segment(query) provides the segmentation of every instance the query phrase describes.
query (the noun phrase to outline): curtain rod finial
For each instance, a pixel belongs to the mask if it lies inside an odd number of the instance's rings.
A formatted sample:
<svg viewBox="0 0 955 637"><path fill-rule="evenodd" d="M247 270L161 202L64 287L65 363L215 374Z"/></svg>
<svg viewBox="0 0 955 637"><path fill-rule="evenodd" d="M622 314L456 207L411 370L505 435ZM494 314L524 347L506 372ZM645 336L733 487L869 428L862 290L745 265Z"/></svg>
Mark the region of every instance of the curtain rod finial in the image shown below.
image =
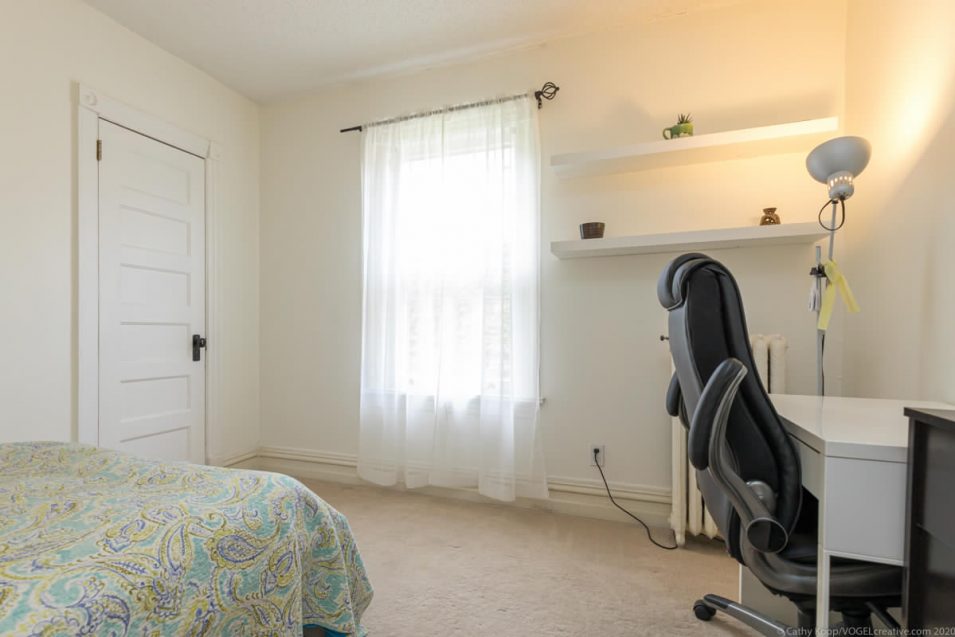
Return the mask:
<svg viewBox="0 0 955 637"><path fill-rule="evenodd" d="M541 109L543 104L542 99L552 100L560 89L561 88L552 82L548 81L542 86L541 89L534 92L534 97L537 99L538 109Z"/></svg>

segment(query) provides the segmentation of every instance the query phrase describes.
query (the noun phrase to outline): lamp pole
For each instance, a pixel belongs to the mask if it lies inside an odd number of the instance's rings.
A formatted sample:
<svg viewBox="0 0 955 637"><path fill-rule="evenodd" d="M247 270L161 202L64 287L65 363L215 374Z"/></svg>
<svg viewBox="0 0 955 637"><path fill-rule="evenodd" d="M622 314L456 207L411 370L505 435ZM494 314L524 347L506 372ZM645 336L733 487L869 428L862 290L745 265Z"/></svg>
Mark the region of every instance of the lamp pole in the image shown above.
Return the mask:
<svg viewBox="0 0 955 637"><path fill-rule="evenodd" d="M813 273L815 277L816 295L816 306L815 311L817 330L816 348L817 370L817 395L822 396L825 394L824 372L824 351L825 331L818 328L819 317L821 310L821 301L824 287L823 278L825 278L818 273L821 268L821 246L815 245L815 251L816 261L817 265Z"/></svg>
<svg viewBox="0 0 955 637"><path fill-rule="evenodd" d="M817 266L815 270L816 284L816 297L818 301L816 309L817 333L817 394L821 396L825 395L824 356L826 331L818 329L818 322L821 311L821 301L825 288L829 284L821 264L821 247L817 245L815 251ZM834 242L836 229L837 201L833 198L832 203L831 221L829 227L828 259L832 261L834 253Z"/></svg>
<svg viewBox="0 0 955 637"><path fill-rule="evenodd" d="M844 136L829 140L815 147L806 158L806 167L813 179L828 186L829 202L832 206L831 223L827 228L821 221L825 205L819 210L819 222L829 233L828 260L833 260L837 210L837 206L843 205L842 223L845 221L845 212L844 201L854 193L853 179L865 169L871 156L871 145L862 137ZM822 299L828 285L832 284L827 278L821 259L821 247L817 245L815 250L816 266L812 268L811 275L816 277L813 302L817 320L817 395L825 395L824 361L825 339L825 330L819 330L819 320L822 310ZM854 311L858 311L854 299L850 299Z"/></svg>

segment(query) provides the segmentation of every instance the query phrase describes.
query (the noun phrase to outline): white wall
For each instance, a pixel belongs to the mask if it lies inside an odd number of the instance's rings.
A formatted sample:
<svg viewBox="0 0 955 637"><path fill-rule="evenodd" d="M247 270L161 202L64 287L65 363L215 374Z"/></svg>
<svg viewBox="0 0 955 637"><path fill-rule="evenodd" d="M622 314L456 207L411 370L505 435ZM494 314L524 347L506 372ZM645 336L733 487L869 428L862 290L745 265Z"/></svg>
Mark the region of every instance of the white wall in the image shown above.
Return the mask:
<svg viewBox="0 0 955 637"><path fill-rule="evenodd" d="M68 440L75 437L75 261L76 255L75 160L75 82L85 83L103 94L218 142L221 146L219 201L223 334L209 346L222 348L223 369L222 421L210 424L207 452L214 460L253 450L258 444L259 387L258 366L259 107L181 60L165 52L77 0L0 0L0 76L4 80L0 107L0 273L0 440L37 439Z"/></svg>
<svg viewBox="0 0 955 637"><path fill-rule="evenodd" d="M955 18L955 3L945 0L920 0L917 9L905 0L850 1L846 68L847 80L846 106L848 131L869 138L874 148L871 163L857 181L857 195L849 201L849 217L844 234L848 241L845 265L863 313L846 319L846 391L856 395L931 399L955 402L955 210L955 39L951 36Z"/></svg>
<svg viewBox="0 0 955 637"><path fill-rule="evenodd" d="M590 443L606 444L609 479L620 484L669 488L669 422L662 405L670 359L658 336L664 331L665 315L655 298L655 279L669 256L621 257L558 262L548 251L551 240L573 238L581 221L606 220L609 235L755 224L765 206L777 206L784 222L813 220L826 192L805 173L804 153L580 180L559 181L547 166L551 154L656 139L678 112L693 111L698 133L842 114L845 4L828 0L745 4L599 34L572 38L458 66L357 83L262 108L262 444L350 455L357 452L361 300L359 136L338 133L339 128L411 111L532 89L551 79L561 86L560 95L541 110L543 154L543 374L545 444L550 476L582 481L595 479L587 454ZM794 391L810 392L814 386L813 318L805 310L812 254L809 246L716 253L740 278L752 331L784 332L792 342L790 374ZM837 388L840 380L840 337L833 330L830 380Z"/></svg>
<svg viewBox="0 0 955 637"><path fill-rule="evenodd" d="M608 235L751 224L765 205L777 205L784 221L810 220L825 194L803 172L803 154L579 180L559 181L545 166L551 154L655 138L678 111L694 111L697 133L843 113L847 132L867 136L874 145L873 161L861 179L836 251L865 311L838 321L830 339L829 386L851 394L955 400L955 331L950 328L955 310L955 185L955 43L948 31L955 18L955 4L932 0L916 13L904 0L755 3L560 41L459 66L352 84L262 109L262 225L259 237L259 108L251 102L76 0L0 0L0 74L6 82L0 109L5 152L0 157L0 402L0 439L69 439L75 436L75 82L84 82L105 94L219 142L223 151L220 192L223 323L223 416L211 426L208 453L216 461L254 449L259 441L259 359L261 342L262 444L345 454L356 453L360 306L360 204L357 136L336 133L343 126L425 108L525 90L554 79L563 90L541 113L545 168L543 173L544 419L551 476L590 480L586 445L606 443L611 480L635 485L668 486L669 445L661 398L667 377L667 353L656 339L665 324L652 287L667 256L558 261L549 255L549 241L574 237L577 222L598 219L608 222ZM793 343L789 372L796 392L812 389L812 323L804 310L808 248L718 252L741 279L752 331L784 331ZM843 362L841 326L848 327Z"/></svg>

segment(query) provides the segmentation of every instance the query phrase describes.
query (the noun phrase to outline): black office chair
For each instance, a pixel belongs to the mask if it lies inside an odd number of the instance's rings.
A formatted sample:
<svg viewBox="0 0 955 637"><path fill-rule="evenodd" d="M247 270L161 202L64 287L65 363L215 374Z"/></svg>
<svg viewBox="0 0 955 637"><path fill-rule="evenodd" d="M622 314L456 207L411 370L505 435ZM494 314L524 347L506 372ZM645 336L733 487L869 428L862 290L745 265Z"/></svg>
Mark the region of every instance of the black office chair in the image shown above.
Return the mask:
<svg viewBox="0 0 955 637"><path fill-rule="evenodd" d="M740 293L734 277L722 264L702 254L685 254L672 261L662 272L658 284L658 299L669 312L670 345L676 371L667 396L667 410L688 425L688 457L696 472L707 510L713 515L730 555L748 568L767 589L792 601L798 610L798 628L814 629L817 573L817 500L802 487L799 457L759 379L753 361ZM902 570L897 567L833 558L830 573L831 609L842 614L844 627L854 634L871 627L871 613L892 629L899 627L885 609L901 605ZM693 606L698 618L708 621L718 610L732 616L766 635L792 635L792 628L718 595L707 594Z"/></svg>

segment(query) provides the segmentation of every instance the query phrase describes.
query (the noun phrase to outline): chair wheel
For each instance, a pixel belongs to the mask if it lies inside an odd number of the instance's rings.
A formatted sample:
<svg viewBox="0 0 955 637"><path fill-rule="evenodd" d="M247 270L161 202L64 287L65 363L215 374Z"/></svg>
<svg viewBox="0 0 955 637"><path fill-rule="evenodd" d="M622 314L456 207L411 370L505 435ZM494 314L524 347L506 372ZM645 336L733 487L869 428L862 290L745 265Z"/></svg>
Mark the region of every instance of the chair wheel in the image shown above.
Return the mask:
<svg viewBox="0 0 955 637"><path fill-rule="evenodd" d="M697 600L694 604L693 609L695 616L702 621L709 621L716 614L716 610L701 600Z"/></svg>

